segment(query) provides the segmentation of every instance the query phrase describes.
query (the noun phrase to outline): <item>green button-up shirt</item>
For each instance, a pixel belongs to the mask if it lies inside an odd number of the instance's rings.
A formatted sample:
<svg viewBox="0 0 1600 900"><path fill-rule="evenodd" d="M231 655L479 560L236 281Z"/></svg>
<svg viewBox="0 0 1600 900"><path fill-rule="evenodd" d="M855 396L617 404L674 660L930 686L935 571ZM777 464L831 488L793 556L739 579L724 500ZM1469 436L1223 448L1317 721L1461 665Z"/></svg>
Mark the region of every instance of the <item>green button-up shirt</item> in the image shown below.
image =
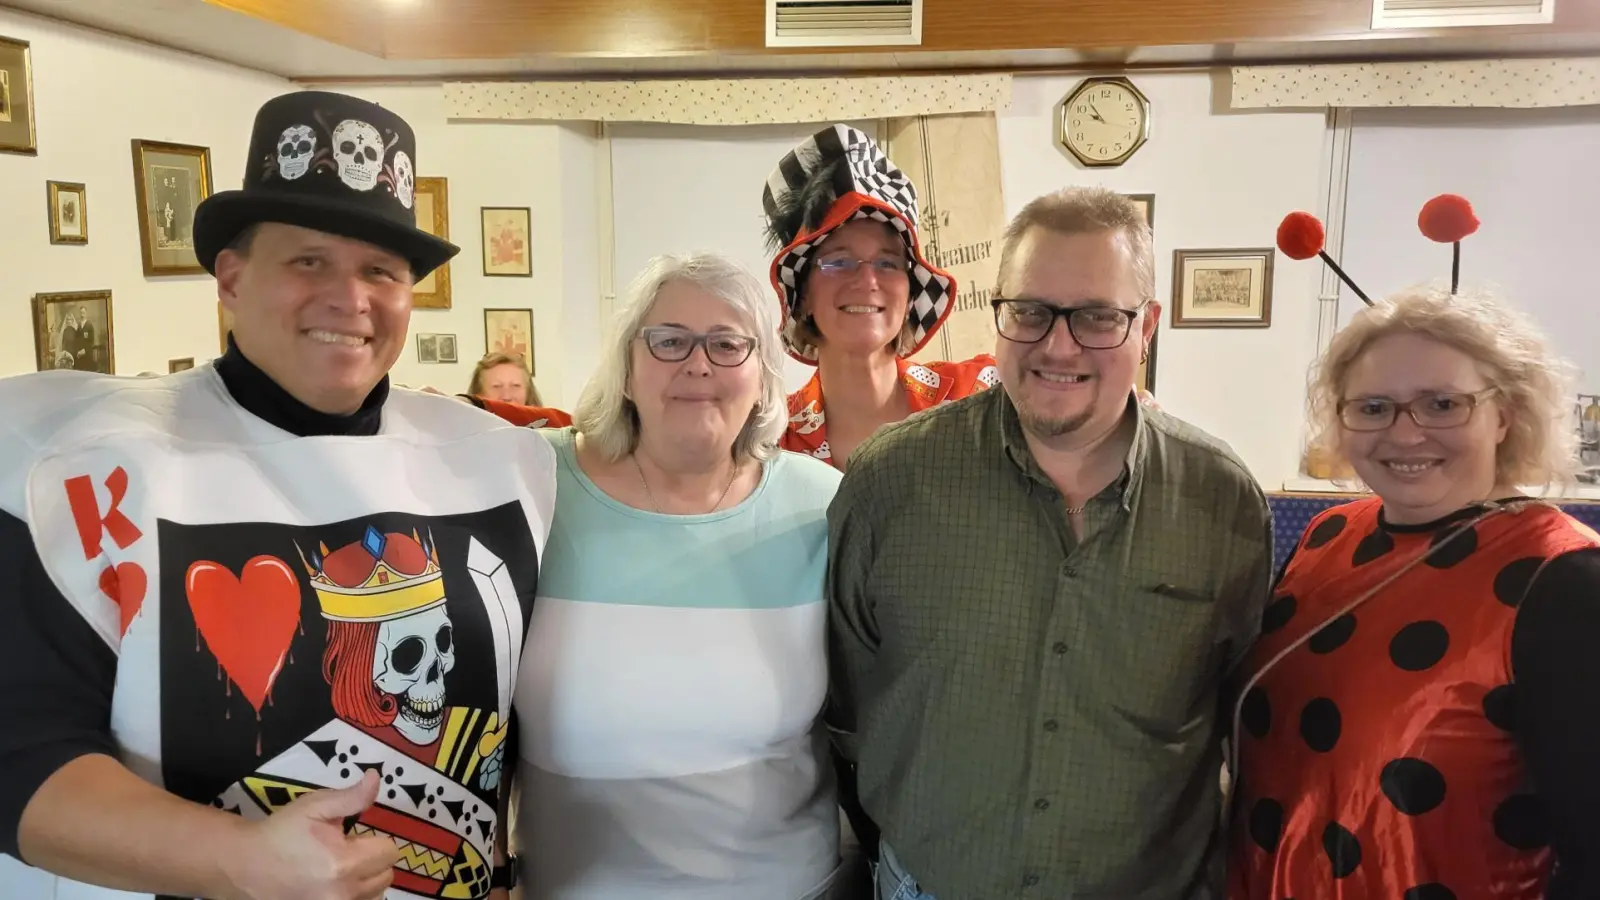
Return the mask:
<svg viewBox="0 0 1600 900"><path fill-rule="evenodd" d="M857 450L830 509L829 593L832 682L829 717L846 757L856 762L860 800L907 871L937 900L997 900L1001 898L1163 900L1199 896L1216 873L1222 742L1227 729L1218 705L1222 673L1253 639L1270 589L1271 519L1262 490L1227 446L1168 414L1129 403L1138 423L1122 477L1087 504L1082 540L1074 535L1062 496L1032 459L1008 394L997 387L882 430Z"/></svg>

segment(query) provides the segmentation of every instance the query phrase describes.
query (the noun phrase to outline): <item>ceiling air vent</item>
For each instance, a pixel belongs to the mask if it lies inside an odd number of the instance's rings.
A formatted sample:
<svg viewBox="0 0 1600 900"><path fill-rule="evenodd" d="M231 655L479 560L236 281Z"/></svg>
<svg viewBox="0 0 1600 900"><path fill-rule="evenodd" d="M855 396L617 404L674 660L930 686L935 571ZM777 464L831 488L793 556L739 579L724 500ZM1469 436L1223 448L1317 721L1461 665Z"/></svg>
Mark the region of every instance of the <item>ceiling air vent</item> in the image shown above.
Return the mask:
<svg viewBox="0 0 1600 900"><path fill-rule="evenodd" d="M1372 27L1376 29L1397 29L1548 24L1552 23L1555 0L1374 0Z"/></svg>
<svg viewBox="0 0 1600 900"><path fill-rule="evenodd" d="M807 47L917 45L921 43L923 0L766 0L766 45L770 47Z"/></svg>

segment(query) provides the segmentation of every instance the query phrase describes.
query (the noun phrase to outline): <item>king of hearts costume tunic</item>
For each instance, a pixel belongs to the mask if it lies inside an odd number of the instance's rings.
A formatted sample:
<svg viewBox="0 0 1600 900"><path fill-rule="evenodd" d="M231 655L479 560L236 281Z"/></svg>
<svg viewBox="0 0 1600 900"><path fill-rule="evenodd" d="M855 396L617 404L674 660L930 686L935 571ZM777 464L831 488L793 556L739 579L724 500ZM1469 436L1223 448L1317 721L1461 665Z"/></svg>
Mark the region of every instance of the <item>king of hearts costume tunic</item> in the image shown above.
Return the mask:
<svg viewBox="0 0 1600 900"><path fill-rule="evenodd" d="M265 817L309 790L351 786L370 770L382 776L379 797L352 830L390 835L403 852L389 899L486 897L505 773L510 700L554 499L553 451L534 431L510 427L454 399L395 391L383 403L375 435L295 434L258 415L261 401L239 400L215 367L203 367L155 380L48 374L0 381L0 409L6 410L0 467L0 516L15 587L4 602L22 605L24 655L41 663L34 671L3 670L9 737L0 740L0 756L45 764L50 737L21 691L50 691L52 704L105 705L51 717L50 728L89 752L109 752L140 776L184 798L250 818ZM6 858L0 886L34 879ZM15 819L9 821L6 851L15 853ZM104 733L92 727L96 714L107 716Z"/></svg>

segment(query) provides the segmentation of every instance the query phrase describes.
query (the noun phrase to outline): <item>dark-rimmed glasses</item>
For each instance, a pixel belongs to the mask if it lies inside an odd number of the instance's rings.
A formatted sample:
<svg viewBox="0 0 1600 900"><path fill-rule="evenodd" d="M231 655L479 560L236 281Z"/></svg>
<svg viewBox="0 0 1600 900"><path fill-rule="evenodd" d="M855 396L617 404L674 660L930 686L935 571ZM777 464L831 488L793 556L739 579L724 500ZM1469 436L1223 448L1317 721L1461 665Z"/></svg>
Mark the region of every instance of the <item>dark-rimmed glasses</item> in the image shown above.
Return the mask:
<svg viewBox="0 0 1600 900"><path fill-rule="evenodd" d="M681 362L689 358L697 347L705 347L707 359L713 364L722 367L736 367L742 365L752 353L757 343L756 338L730 331L699 333L676 326L649 326L641 329L638 336L644 341L651 356L662 362Z"/></svg>
<svg viewBox="0 0 1600 900"><path fill-rule="evenodd" d="M1382 397L1353 398L1340 401L1337 407L1339 420L1346 429L1358 432L1372 432L1385 430L1394 424L1403 410L1420 428L1435 429L1457 428L1467 424L1481 400L1496 392L1497 388L1491 387L1474 393L1434 393L1421 395L1405 403Z"/></svg>
<svg viewBox="0 0 1600 900"><path fill-rule="evenodd" d="M997 329L1002 337L1018 343L1039 343L1049 335L1057 319L1064 319L1071 337L1084 349L1111 349L1122 346L1128 339L1133 323L1144 307L1144 302L1132 309L1104 306L1061 307L1034 300L998 298L992 301Z"/></svg>

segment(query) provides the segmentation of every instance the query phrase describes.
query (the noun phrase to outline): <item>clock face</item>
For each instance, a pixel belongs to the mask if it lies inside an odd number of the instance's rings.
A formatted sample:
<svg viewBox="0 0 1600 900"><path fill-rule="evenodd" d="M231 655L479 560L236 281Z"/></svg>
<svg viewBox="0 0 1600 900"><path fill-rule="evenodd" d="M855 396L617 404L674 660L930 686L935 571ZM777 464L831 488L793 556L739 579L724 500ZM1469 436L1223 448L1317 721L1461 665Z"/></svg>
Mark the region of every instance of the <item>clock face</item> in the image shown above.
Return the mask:
<svg viewBox="0 0 1600 900"><path fill-rule="evenodd" d="M1084 85L1070 97L1063 110L1062 141L1086 164L1112 164L1122 161L1142 144L1147 134L1148 106L1143 97L1130 86L1116 82L1098 82Z"/></svg>

